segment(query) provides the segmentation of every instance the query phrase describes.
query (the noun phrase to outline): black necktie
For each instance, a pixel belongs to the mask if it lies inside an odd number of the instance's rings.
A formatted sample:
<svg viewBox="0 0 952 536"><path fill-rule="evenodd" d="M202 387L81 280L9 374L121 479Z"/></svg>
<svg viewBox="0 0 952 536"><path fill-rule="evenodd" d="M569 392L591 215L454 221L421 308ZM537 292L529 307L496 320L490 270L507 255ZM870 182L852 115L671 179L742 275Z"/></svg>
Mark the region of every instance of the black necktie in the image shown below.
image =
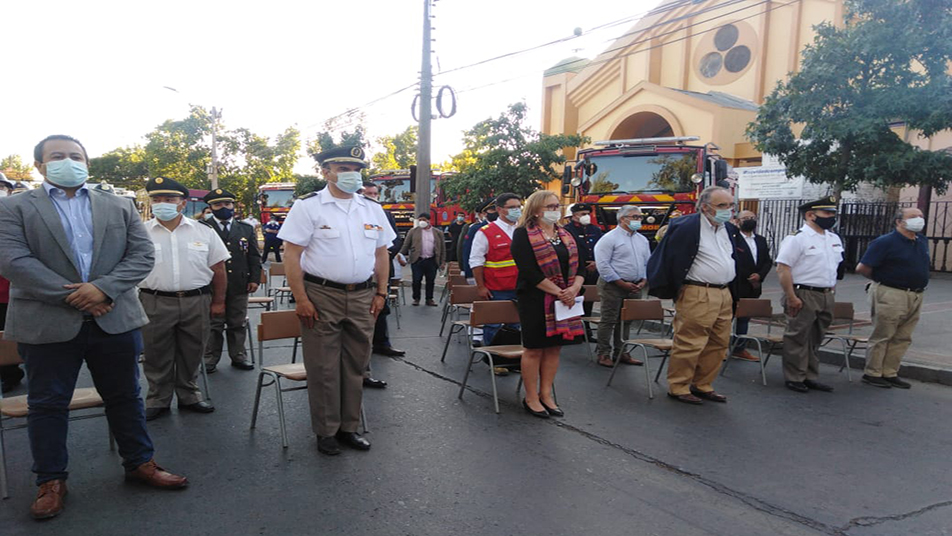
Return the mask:
<svg viewBox="0 0 952 536"><path fill-rule="evenodd" d="M229 222L222 222L223 233L227 235L229 231Z"/></svg>

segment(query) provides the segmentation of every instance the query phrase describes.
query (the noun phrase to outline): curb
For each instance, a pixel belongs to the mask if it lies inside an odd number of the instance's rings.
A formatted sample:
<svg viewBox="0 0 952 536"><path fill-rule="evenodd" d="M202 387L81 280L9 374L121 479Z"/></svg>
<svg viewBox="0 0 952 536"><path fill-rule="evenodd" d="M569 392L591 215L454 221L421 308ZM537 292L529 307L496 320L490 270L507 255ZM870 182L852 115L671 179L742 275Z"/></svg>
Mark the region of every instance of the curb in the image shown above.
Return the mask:
<svg viewBox="0 0 952 536"><path fill-rule="evenodd" d="M939 368L929 365L904 362L901 366L901 377L906 379L952 386L952 370ZM844 361L842 352L834 352L826 350L820 350L818 354L820 362L831 365L842 366ZM862 372L865 366L865 358L854 355L850 359L850 369Z"/></svg>

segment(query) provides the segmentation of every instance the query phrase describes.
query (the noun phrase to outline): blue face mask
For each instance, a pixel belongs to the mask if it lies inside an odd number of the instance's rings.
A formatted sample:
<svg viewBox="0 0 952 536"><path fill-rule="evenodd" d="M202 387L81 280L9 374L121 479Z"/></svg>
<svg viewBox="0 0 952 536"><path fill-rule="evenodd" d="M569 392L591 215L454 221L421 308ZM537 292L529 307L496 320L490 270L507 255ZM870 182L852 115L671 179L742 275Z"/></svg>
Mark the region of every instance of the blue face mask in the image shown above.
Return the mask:
<svg viewBox="0 0 952 536"><path fill-rule="evenodd" d="M153 215L158 219L162 221L170 221L174 219L179 215L178 206L176 203L156 203L151 206Z"/></svg>
<svg viewBox="0 0 952 536"><path fill-rule="evenodd" d="M362 187L362 176L360 172L353 171L337 172L337 180L336 184L337 188L346 193L353 194Z"/></svg>
<svg viewBox="0 0 952 536"><path fill-rule="evenodd" d="M630 220L628 226L630 230L636 232L641 229L642 225L642 221L640 220Z"/></svg>
<svg viewBox="0 0 952 536"><path fill-rule="evenodd" d="M70 159L64 159L51 161L46 163L46 178L52 183L60 187L69 188L77 187L85 183L88 177L88 170L85 162L80 162Z"/></svg>
<svg viewBox="0 0 952 536"><path fill-rule="evenodd" d="M511 208L507 210L507 215L506 219L511 223L516 223L522 215L522 208Z"/></svg>
<svg viewBox="0 0 952 536"><path fill-rule="evenodd" d="M713 219L717 224L723 224L729 221L733 216L733 209L716 209Z"/></svg>

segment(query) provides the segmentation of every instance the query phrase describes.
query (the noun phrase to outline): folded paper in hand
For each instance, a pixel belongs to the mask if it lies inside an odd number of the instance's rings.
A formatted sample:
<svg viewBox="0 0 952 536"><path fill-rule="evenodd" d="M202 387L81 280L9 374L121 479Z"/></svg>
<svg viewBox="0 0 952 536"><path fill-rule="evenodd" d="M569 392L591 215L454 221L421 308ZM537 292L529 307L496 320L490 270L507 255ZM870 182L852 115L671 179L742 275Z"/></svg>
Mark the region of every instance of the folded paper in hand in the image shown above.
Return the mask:
<svg viewBox="0 0 952 536"><path fill-rule="evenodd" d="M560 301L556 301L554 304L555 308L555 316L557 322L568 318L579 317L584 314L583 301L585 300L580 296L575 297L575 303L572 307L568 307Z"/></svg>

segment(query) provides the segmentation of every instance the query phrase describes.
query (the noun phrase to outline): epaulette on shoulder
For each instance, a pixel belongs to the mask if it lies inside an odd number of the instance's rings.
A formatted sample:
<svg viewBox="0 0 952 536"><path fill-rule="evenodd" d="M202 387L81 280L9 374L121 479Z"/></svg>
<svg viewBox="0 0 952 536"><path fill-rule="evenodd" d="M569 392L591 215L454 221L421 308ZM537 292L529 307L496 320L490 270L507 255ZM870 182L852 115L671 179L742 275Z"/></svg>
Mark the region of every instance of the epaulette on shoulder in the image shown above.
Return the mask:
<svg viewBox="0 0 952 536"><path fill-rule="evenodd" d="M313 197L317 195L319 193L317 192L312 192L299 197L298 196L298 200L305 200Z"/></svg>
<svg viewBox="0 0 952 536"><path fill-rule="evenodd" d="M802 230L799 230L799 229L794 233L788 236L794 236L798 235L802 233Z"/></svg>

